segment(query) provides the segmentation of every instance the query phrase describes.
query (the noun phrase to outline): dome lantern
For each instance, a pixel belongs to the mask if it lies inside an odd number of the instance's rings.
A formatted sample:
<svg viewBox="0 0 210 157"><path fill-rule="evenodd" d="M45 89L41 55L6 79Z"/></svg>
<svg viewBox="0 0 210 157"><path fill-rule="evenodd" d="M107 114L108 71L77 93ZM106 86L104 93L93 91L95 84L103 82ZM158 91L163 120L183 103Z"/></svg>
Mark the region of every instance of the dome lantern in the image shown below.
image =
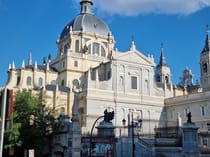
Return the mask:
<svg viewBox="0 0 210 157"><path fill-rule="evenodd" d="M66 36L70 34L68 33L75 32L81 32L81 31L90 33L98 35L107 37L109 35L110 31L108 26L100 19L93 15L92 9L93 1L91 0L81 0L80 3L81 7L81 11L80 14L75 17L71 22L66 25L61 33L60 37L60 41Z"/></svg>
<svg viewBox="0 0 210 157"><path fill-rule="evenodd" d="M81 9L81 13L87 13L92 14L92 9L93 1L91 0L82 0L80 1Z"/></svg>

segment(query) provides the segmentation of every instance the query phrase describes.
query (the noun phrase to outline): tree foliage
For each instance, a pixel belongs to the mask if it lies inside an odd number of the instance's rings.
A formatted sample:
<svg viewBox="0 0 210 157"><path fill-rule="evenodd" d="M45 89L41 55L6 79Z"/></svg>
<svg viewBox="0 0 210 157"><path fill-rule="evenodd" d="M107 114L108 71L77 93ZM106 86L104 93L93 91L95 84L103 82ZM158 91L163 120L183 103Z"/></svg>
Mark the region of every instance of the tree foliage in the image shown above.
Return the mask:
<svg viewBox="0 0 210 157"><path fill-rule="evenodd" d="M47 108L44 101L43 100L43 93L39 92L35 94L29 91L23 91L21 92L17 92L15 95L15 104L14 111L13 115L10 120L12 123L12 128L8 130L5 131L5 145L4 143L5 148L12 147L21 147L27 149L34 149L38 151L39 152L41 152L44 147L47 143L51 139L52 133L57 127L57 120L55 119L54 110L52 109Z"/></svg>

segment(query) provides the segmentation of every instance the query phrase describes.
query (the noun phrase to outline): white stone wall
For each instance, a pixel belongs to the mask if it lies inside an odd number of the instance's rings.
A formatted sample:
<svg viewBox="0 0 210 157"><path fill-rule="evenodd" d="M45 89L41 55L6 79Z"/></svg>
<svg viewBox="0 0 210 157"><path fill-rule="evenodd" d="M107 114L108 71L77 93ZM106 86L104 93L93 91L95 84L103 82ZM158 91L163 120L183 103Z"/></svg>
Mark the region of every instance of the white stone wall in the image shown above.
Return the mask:
<svg viewBox="0 0 210 157"><path fill-rule="evenodd" d="M201 92L203 93L192 94L184 96L180 96L166 99L165 102L166 107L167 111L167 124L168 126L175 125L176 123L177 117L177 113L179 113L182 120L182 124L187 121L186 113L189 112L191 112L192 116L192 121L196 123L196 124L199 128L199 132L206 131L207 129L207 125L206 125L210 120L210 92Z"/></svg>

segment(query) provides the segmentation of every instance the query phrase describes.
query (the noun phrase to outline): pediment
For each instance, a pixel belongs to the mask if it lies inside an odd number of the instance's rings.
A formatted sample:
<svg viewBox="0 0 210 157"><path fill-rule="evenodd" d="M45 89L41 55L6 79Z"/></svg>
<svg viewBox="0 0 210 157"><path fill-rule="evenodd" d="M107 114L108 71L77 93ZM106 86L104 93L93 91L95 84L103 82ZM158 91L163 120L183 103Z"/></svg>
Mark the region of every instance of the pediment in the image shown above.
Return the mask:
<svg viewBox="0 0 210 157"><path fill-rule="evenodd" d="M137 64L147 65L150 66L154 66L154 59L152 57L148 57L142 54L141 52L137 51L127 51L129 52L119 53L118 54L116 59L119 60L132 63Z"/></svg>

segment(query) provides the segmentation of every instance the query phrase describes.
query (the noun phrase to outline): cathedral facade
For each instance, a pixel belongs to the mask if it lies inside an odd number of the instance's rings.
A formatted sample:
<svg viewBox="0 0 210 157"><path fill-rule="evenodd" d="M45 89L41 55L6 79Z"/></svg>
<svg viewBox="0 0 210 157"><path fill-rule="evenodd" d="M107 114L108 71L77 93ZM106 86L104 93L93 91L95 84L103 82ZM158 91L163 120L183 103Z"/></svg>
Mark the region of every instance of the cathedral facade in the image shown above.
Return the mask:
<svg viewBox="0 0 210 157"><path fill-rule="evenodd" d="M210 107L210 103L208 99L203 99L210 88L210 79L209 56L210 52L209 45L209 39L206 39L206 44L204 49L201 54L201 58L200 62L201 68L201 83L202 93L194 92L193 99L189 95L188 86L183 85L179 87L172 85L170 68L167 64L164 55L164 49L161 45L159 64L155 64L153 56L150 55L146 56L141 52L137 50L134 41L131 42L130 50L123 52L115 49L115 39L106 23L94 15L92 11L93 0L80 0L81 9L80 13L64 27L57 42L58 49L56 58L52 59L50 54L47 61L45 58L42 65L37 65L37 62L33 62L31 53L27 65L23 62L21 68L16 68L14 63L9 66L7 88L15 90L29 89L28 90L40 89L45 92L47 105L72 117L73 94L72 90L76 90L80 91L79 98L79 114L81 129L83 134L90 133L91 126L98 117L102 115L105 109L116 112L113 122L117 129L116 134L121 135L123 127L131 125L131 113L135 122L141 122L140 134L154 134L154 127L165 127L172 124L176 124L177 120L176 114L179 113L184 122L186 120L183 111L186 105L190 106L194 99L202 99L205 103L196 101L199 105L206 107L204 112L209 112ZM206 120L210 121L210 117L206 115ZM197 87L194 91L199 91ZM190 107L190 111L195 110ZM199 119L199 116L193 116Z"/></svg>

